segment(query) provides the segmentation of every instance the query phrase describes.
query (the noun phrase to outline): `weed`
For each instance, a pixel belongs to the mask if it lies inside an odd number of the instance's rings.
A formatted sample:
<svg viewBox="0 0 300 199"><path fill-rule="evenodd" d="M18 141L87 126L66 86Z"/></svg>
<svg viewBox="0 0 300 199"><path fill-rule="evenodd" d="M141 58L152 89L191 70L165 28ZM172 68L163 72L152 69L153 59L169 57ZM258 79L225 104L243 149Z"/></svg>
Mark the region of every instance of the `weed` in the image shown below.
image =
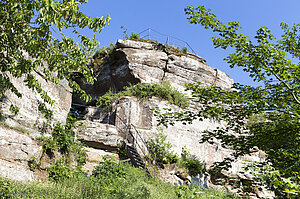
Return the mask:
<svg viewBox="0 0 300 199"><path fill-rule="evenodd" d="M28 162L28 165L30 169L34 171L34 170L39 169L41 165L40 161L36 160L36 157L31 157Z"/></svg>
<svg viewBox="0 0 300 199"><path fill-rule="evenodd" d="M188 51L187 47L182 47L182 49L181 49L184 54L187 54L187 49Z"/></svg>
<svg viewBox="0 0 300 199"><path fill-rule="evenodd" d="M56 182L65 180L66 178L70 178L74 177L74 171L69 167L71 166L66 165L63 159L60 158L60 159L56 161L56 163L51 165L48 170L49 175L49 179Z"/></svg>
<svg viewBox="0 0 300 199"><path fill-rule="evenodd" d="M97 50L93 58L93 62L97 65L95 66L94 64L94 67L96 70L100 68L103 64L105 61L106 60L110 58L110 56L115 48L115 45L112 43L111 42L109 46L104 46L104 47Z"/></svg>
<svg viewBox="0 0 300 199"><path fill-rule="evenodd" d="M132 167L128 164L116 163L121 165L125 172L125 175L121 177L115 177L114 175L106 176L101 175L104 179L92 176L89 177L80 173L73 173L73 178L65 178L56 182L30 183L21 183L1 178L0 179L0 198L23 198L27 199L34 198L40 199L41 198L83 198L92 199L96 198L111 199L127 198L156 199L176 198L185 199L198 198L196 199L217 198L223 199L234 198L239 198L223 190L209 189L201 189L197 187L183 186L174 186L168 183L164 183L158 179L154 180L149 178L142 170Z"/></svg>
<svg viewBox="0 0 300 199"><path fill-rule="evenodd" d="M127 28L126 28L123 26L121 26L121 29L123 29L123 38L121 39L125 40L129 39L138 40L139 40L139 34L132 32L131 33L130 37L127 32Z"/></svg>
<svg viewBox="0 0 300 199"><path fill-rule="evenodd" d="M132 32L129 38L130 39L137 39L138 41L139 38L139 34L135 33Z"/></svg>
<svg viewBox="0 0 300 199"><path fill-rule="evenodd" d="M99 178L103 180L103 178L122 178L126 176L124 164L117 162L112 157L108 156L103 156L103 162L101 162L95 167L93 172L93 176Z"/></svg>

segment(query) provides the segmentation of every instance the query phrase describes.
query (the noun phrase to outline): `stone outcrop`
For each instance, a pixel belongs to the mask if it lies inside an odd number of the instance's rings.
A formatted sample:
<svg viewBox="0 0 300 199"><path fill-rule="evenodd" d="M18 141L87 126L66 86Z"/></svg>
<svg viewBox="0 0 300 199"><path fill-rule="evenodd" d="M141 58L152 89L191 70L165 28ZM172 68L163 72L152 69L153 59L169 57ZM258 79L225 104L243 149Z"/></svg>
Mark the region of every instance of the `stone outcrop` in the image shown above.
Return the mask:
<svg viewBox="0 0 300 199"><path fill-rule="evenodd" d="M118 40L115 49L108 59L106 60L96 76L97 80L93 86L84 83L78 78L77 82L82 84L87 93L91 95L94 101L108 91L111 90L115 92L120 91L130 83L144 82L142 83L169 81L172 86L178 90L184 91L184 84L200 82L204 86L215 84L225 90L230 90L233 82L224 72L212 68L207 65L204 59L196 55L190 53L186 54L179 54L162 45L155 42L146 42L127 40ZM90 146L97 145L97 148L108 149L110 144L114 149L116 146L116 142L126 138L124 131L120 131L118 136L115 129L124 129L124 123L129 124L133 124L142 135L144 140L148 140L155 137L158 132L158 128L157 119L150 110L155 107L164 108L170 108L175 111L181 110L180 108L158 98L154 97L142 101L133 97L122 97L113 108L115 116L113 124L117 127L110 132L111 125L97 124L94 122L86 122L83 128L79 131L78 138ZM221 161L230 155L232 151L224 148L217 144L214 145L207 143L200 144L201 132L208 129L213 129L225 125L207 119L202 121L194 121L192 125L185 125L178 123L162 130L167 135L167 139L172 145L175 152L180 155L184 146L194 155L206 163L207 167L211 166L215 162ZM103 110L91 107L86 107L84 119L98 120L104 115ZM233 165L232 171L236 172L241 169L243 160L259 160L258 153L245 157ZM85 103L81 101L75 95L72 102L84 105ZM190 109L197 112L197 105Z"/></svg>
<svg viewBox="0 0 300 199"><path fill-rule="evenodd" d="M167 137L167 141L171 143L173 151L180 155L184 147L194 156L205 162L206 169L210 167L213 163L221 161L233 152L224 148L218 144L200 143L203 130L214 129L226 124L207 119L200 121L195 121L189 125L178 123L167 128L158 127L157 119L151 110L155 107L162 109L166 108L175 111L180 111L180 108L156 97L141 100L134 97L122 97L115 102L110 113L106 110L95 107L96 99L103 95L110 90L116 92L123 90L126 85L140 83L158 83L166 81L170 83L172 87L185 93L185 84L200 82L202 86L206 86L215 84L225 90L230 90L233 82L223 71L209 67L204 59L194 54L176 52L171 48L155 42L145 42L129 40L118 40L114 51L103 62L103 66L97 69L96 76L96 81L94 85L86 84L84 80L79 78L75 79L79 84L93 99L90 103L83 102L77 95L72 95L67 83L63 81L58 85L45 81L39 73L34 74L42 86L57 103L54 109L54 122L58 121L64 123L70 109L72 97L73 108L84 114L76 131L76 138L87 146L87 162L84 168L91 174L93 168L101 159L105 155L115 155L121 145L122 141L133 142L143 147L137 151L147 150L142 142L156 137L162 130ZM43 134L41 127L45 121L38 110L38 101L41 100L40 96L34 93L24 85L23 78L18 79L12 78L11 80L14 85L23 95L21 100L9 91L1 98L0 108L4 116L4 123L15 128L22 129L29 134L22 133L4 126L0 126L0 175L23 181L36 179L36 175L28 166L31 157L41 157L41 148L31 136L39 136ZM242 169L244 160L259 161L266 157L261 157L258 151L235 161L229 173L237 173ZM206 175L190 177L189 182L209 187L210 179ZM179 177L173 169L164 174L170 183L183 183L183 179ZM20 107L20 113L15 116L9 113L11 103ZM44 161L41 166L45 171L49 165L49 161ZM197 112L197 105L193 104L189 109ZM130 133L135 133L136 139L130 138ZM142 137L137 138L137 131Z"/></svg>
<svg viewBox="0 0 300 199"><path fill-rule="evenodd" d="M42 156L42 146L38 145L38 144L34 137L39 137L43 135L51 133L51 127L45 127L45 122L46 120L38 109L39 103L43 101L40 95L28 88L24 82L25 77L17 78L9 76L11 82L18 91L22 94L22 98L18 98L15 94L10 91L6 91L2 96L0 100L0 110L2 115L0 129L0 176L20 181L26 181L39 180L43 178L47 178L46 170L34 172L32 168L29 166L34 159ZM49 121L51 125L57 122L65 123L68 114L70 110L72 98L72 92L66 80L61 80L59 84L53 83L44 79L42 74L37 70L32 73L47 93L55 103L51 108L53 111L53 120ZM16 105L19 109L19 113L15 115L9 111L11 105ZM31 59L25 51L24 53L24 57L29 60ZM44 63L46 68L48 66Z"/></svg>
<svg viewBox="0 0 300 199"><path fill-rule="evenodd" d="M115 50L110 54L108 59L104 61L103 65L96 74L97 79L94 85L85 84L83 80L79 78L75 80L84 88L84 90L92 96L92 101L88 104L92 105L95 104L95 100L110 90L116 92L121 90L130 83L133 84L140 82L144 83L168 81L175 88L182 91L185 89L184 83L191 83L200 82L204 86L215 84L220 87L227 90L230 89L234 81L225 74L225 73L217 69L213 69L206 64L204 59L196 55L190 53L186 54L182 54L174 53L162 45L154 42L150 43L130 40L118 40L115 47ZM85 104L78 96L74 95L73 99L73 103L81 104Z"/></svg>
<svg viewBox="0 0 300 199"><path fill-rule="evenodd" d="M83 167L84 170L88 172L88 175L91 175L93 171L95 166L101 161L103 161L103 157L106 156L114 157L117 161L118 157L118 155L114 152L109 152L102 149L100 149L89 147L85 147L86 152L87 154L87 158L86 162Z"/></svg>
<svg viewBox="0 0 300 199"><path fill-rule="evenodd" d="M151 109L157 107L161 110L165 108L180 112L180 108L156 97L141 100L134 97L122 97L114 104L109 119L105 119L104 110L94 107L96 99L110 90L116 92L123 90L126 85L139 83L137 82L147 83L168 81L173 87L180 91L185 92L185 84L199 82L203 87L214 84L225 90L230 90L233 82L225 73L217 69L213 69L207 65L204 59L196 55L190 53L186 54L181 54L155 42L144 42L128 40L118 40L115 49L99 70L96 76L97 80L94 85L85 84L80 78L76 80L92 98L92 102L88 104L81 101L78 97L73 96L73 103L80 106L90 105L83 111L85 114L84 119L93 121L86 122L84 127L78 132L78 138L91 147L111 151L119 146L115 144L121 141L134 142L143 147L143 149L137 151L147 150L141 140L148 140L156 137L161 130L167 137L166 141L171 143L173 151L180 155L184 147L194 156L205 162L206 169L212 166L215 162L219 162L230 156L233 151L224 148L219 144L199 143L203 135L202 131L224 126L226 124L207 119L200 121L195 121L188 126L178 122L173 126L166 128L159 127L157 120ZM256 151L239 159L233 163L232 167L229 172L222 175L229 176L235 174L242 170L243 164L245 160L252 161L261 161L266 157L261 157L259 151ZM211 186L215 186L207 175L191 177L190 181L205 187ZM177 177L176 173L168 172L164 175L168 181L174 183L180 183L184 182ZM129 139L129 132L135 134L135 129L139 132L142 138ZM202 104L194 104L189 109L192 111L198 111L196 107ZM108 124L95 124L100 121L110 123ZM232 192L239 190L228 186ZM124 131L129 128L134 127L134 130Z"/></svg>

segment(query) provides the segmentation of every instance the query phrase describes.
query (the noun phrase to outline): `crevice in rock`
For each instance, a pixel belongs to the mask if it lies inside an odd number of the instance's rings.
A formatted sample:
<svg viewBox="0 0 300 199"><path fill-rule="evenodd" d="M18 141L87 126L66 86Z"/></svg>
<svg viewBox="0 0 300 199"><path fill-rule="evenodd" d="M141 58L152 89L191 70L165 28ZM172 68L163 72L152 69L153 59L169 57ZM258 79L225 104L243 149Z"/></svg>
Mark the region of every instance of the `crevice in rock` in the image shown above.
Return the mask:
<svg viewBox="0 0 300 199"><path fill-rule="evenodd" d="M215 68L214 71L215 69L215 76L214 83L212 84L216 84L218 77L218 69Z"/></svg>
<svg viewBox="0 0 300 199"><path fill-rule="evenodd" d="M168 70L167 66L168 66L169 57L166 61L165 66L163 70L162 82L163 81L164 81L166 73Z"/></svg>
<svg viewBox="0 0 300 199"><path fill-rule="evenodd" d="M169 55L171 54L167 49L165 45L158 45L158 49L159 48L165 53L166 53L168 58L165 63L165 68L164 66L163 72L162 81L164 81L166 73L167 71L168 73L168 68L169 58L170 60Z"/></svg>
<svg viewBox="0 0 300 199"><path fill-rule="evenodd" d="M95 141L79 140L80 141L83 143L87 146L92 148L99 149L110 152L117 152L119 149L119 147L114 147L110 145L105 145L104 143L100 143Z"/></svg>

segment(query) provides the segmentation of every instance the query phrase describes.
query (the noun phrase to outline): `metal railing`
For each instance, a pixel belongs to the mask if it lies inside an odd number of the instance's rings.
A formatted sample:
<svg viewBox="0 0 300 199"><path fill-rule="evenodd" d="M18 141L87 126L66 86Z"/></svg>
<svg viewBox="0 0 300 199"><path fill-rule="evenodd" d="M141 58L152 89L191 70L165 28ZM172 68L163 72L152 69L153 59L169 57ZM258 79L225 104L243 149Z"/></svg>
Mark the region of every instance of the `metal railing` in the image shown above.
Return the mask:
<svg viewBox="0 0 300 199"><path fill-rule="evenodd" d="M150 40L154 40L160 43L165 44L172 46L174 46L180 48L180 49L187 48L187 50L195 54L197 54L196 53L189 44L185 41L175 37L165 34L159 32L151 28L149 28L139 33L138 34L140 39Z"/></svg>
<svg viewBox="0 0 300 199"><path fill-rule="evenodd" d="M147 163L146 166L147 168L147 165L150 166L153 171L154 172L152 177L155 179L155 169L154 165L152 165L151 161L147 156L147 154L149 151L147 144L144 140L141 135L133 124L130 123L128 124L117 114L114 115L121 121L125 128L121 128L116 125L115 126L124 132L125 129L125 131L126 141L127 139L128 143L132 143L134 147L141 151L144 159ZM135 137L133 134L131 130L134 130ZM131 139L127 137L128 135L131 136ZM114 113L117 109L117 106L114 111L113 111ZM138 142L138 139L140 139L140 142ZM141 146L141 144L143 145L145 146ZM110 118L109 119L110 121Z"/></svg>
<svg viewBox="0 0 300 199"><path fill-rule="evenodd" d="M146 162L146 167L150 166L153 171L153 176L152 176L155 180L155 168L151 161L147 156L147 154L149 151L148 146L146 142L133 124L129 123L127 124L116 112L118 107L117 107L113 110L107 109L101 109L107 113L100 118L98 119L104 123L106 123L102 121L106 121L109 124L114 124L114 125L117 129L125 134L125 139L128 143L132 143L133 147L137 148L140 152L142 152L143 157ZM81 107L98 109L100 108L95 107L78 104L73 103L73 105ZM116 124L116 117L122 123L124 127L123 128L117 125ZM115 114L114 122L112 117L112 115ZM135 136L133 134L131 130L135 131L134 132ZM131 139L129 137L130 135ZM139 138L140 142L138 140ZM142 144L143 146L140 145Z"/></svg>

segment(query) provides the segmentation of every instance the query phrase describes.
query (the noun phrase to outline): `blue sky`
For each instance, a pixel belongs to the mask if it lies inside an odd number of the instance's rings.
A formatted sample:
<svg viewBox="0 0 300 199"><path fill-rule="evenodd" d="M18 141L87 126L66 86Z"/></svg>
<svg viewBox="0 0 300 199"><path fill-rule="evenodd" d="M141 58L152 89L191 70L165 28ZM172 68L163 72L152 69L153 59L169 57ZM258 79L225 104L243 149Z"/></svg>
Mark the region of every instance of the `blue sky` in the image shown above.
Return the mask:
<svg viewBox="0 0 300 199"><path fill-rule="evenodd" d="M244 84L259 85L251 80L245 72L238 68L230 69L227 63L222 60L229 52L221 49L215 49L210 38L215 35L210 30L206 30L199 25L195 25L189 24L184 13L184 7L190 5L196 6L203 5L211 9L214 14L223 22L236 21L240 22L243 34L253 37L257 29L261 26L268 26L278 39L282 33L279 25L283 21L291 24L296 23L300 23L300 15L299 11L300 5L300 0L205 0L153 0L149 1L135 0L109 0L104 1L96 0L89 0L89 2L81 7L81 11L88 15L93 17L104 16L108 14L111 16L111 20L110 25L106 26L100 34L96 34L96 38L101 42L101 46L109 45L110 42L115 43L119 37L121 39L123 30L119 27L123 26L127 29L128 33L134 32L138 33L148 28L152 28L158 31L181 39L189 43L198 55L206 59L209 66L220 69L226 73L237 82ZM84 33L91 37L93 36L92 32L84 30Z"/></svg>

